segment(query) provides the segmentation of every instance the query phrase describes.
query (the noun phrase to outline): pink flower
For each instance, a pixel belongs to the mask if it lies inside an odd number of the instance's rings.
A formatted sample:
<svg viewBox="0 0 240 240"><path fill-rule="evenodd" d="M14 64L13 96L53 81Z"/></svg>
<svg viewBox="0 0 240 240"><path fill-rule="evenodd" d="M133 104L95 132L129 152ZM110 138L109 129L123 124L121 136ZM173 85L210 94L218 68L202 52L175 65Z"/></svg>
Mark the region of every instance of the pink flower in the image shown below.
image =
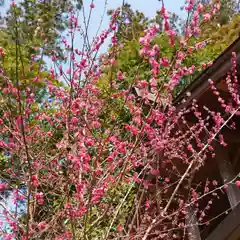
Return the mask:
<svg viewBox="0 0 240 240"><path fill-rule="evenodd" d="M70 239L72 235L71 232L65 232L65 237L68 239Z"/></svg>
<svg viewBox="0 0 240 240"><path fill-rule="evenodd" d="M66 203L65 205L65 209L71 209L72 207L70 203Z"/></svg>
<svg viewBox="0 0 240 240"><path fill-rule="evenodd" d="M186 11L190 11L193 7L193 6L194 5L190 4L186 6L185 9Z"/></svg>
<svg viewBox="0 0 240 240"><path fill-rule="evenodd" d="M44 203L44 199L38 199L37 202L39 205L43 205Z"/></svg>
<svg viewBox="0 0 240 240"><path fill-rule="evenodd" d="M124 80L124 76L122 72L119 71L117 74L118 81L119 80Z"/></svg>
<svg viewBox="0 0 240 240"><path fill-rule="evenodd" d="M87 139L85 142L86 146L90 147L94 145L94 140L92 139Z"/></svg>
<svg viewBox="0 0 240 240"><path fill-rule="evenodd" d="M47 134L50 138L51 137L53 136L52 132L49 131Z"/></svg>
<svg viewBox="0 0 240 240"><path fill-rule="evenodd" d="M111 156L108 156L106 160L109 162L113 162L114 158L114 157L110 155Z"/></svg>
<svg viewBox="0 0 240 240"><path fill-rule="evenodd" d="M215 180L213 180L212 184L215 186L219 185L217 184L219 183Z"/></svg>
<svg viewBox="0 0 240 240"><path fill-rule="evenodd" d="M35 175L33 175L31 179L32 179L32 183L35 188L39 186L39 182L37 176Z"/></svg>
<svg viewBox="0 0 240 240"><path fill-rule="evenodd" d="M198 196L198 194L194 189L192 192L192 198L195 200L197 200Z"/></svg>
<svg viewBox="0 0 240 240"><path fill-rule="evenodd" d="M37 202L39 205L43 205L44 204L44 200L43 197L44 197L42 192L38 192L38 194L37 192L35 196L37 201Z"/></svg>
<svg viewBox="0 0 240 240"><path fill-rule="evenodd" d="M98 204L103 196L104 196L105 191L104 188L96 188L98 189L94 189L92 195L92 203L94 204Z"/></svg>
<svg viewBox="0 0 240 240"><path fill-rule="evenodd" d="M95 6L92 2L90 5L90 9L91 7L93 9Z"/></svg>
<svg viewBox="0 0 240 240"><path fill-rule="evenodd" d="M240 189L240 181L239 180L235 182L236 186Z"/></svg>
<svg viewBox="0 0 240 240"><path fill-rule="evenodd" d="M76 126L78 123L78 119L75 117L74 116L71 120L72 125Z"/></svg>
<svg viewBox="0 0 240 240"><path fill-rule="evenodd" d="M227 184L224 184L223 187L224 190L227 190L228 186Z"/></svg>
<svg viewBox="0 0 240 240"><path fill-rule="evenodd" d="M169 62L167 58L163 57L160 61L160 64L164 66L164 67L168 67L169 66Z"/></svg>
<svg viewBox="0 0 240 240"><path fill-rule="evenodd" d="M123 230L123 228L122 224L121 224L117 226L117 230L120 232L124 231Z"/></svg>
<svg viewBox="0 0 240 240"><path fill-rule="evenodd" d="M152 175L157 175L155 176L160 175L160 171L158 170L152 169L151 172Z"/></svg>
<svg viewBox="0 0 240 240"><path fill-rule="evenodd" d="M95 128L100 128L101 127L101 123L98 121L93 121L92 123L92 127Z"/></svg>
<svg viewBox="0 0 240 240"><path fill-rule="evenodd" d="M65 239L61 236L58 236L58 238L57 236L55 240L63 240Z"/></svg>
<svg viewBox="0 0 240 240"><path fill-rule="evenodd" d="M150 206L150 204L149 200L146 200L145 205L145 206L147 210Z"/></svg>
<svg viewBox="0 0 240 240"><path fill-rule="evenodd" d="M194 150L191 144L190 143L187 147L187 149L191 152L195 151Z"/></svg>
<svg viewBox="0 0 240 240"><path fill-rule="evenodd" d="M43 221L39 223L38 226L39 231L40 230L44 230L45 229L47 224L45 223L47 222Z"/></svg>
<svg viewBox="0 0 240 240"><path fill-rule="evenodd" d="M165 178L165 182L168 183L170 182L169 178Z"/></svg>
<svg viewBox="0 0 240 240"><path fill-rule="evenodd" d="M0 184L0 192L6 190L7 186L7 184Z"/></svg>
<svg viewBox="0 0 240 240"><path fill-rule="evenodd" d="M202 12L204 7L203 6L200 2L197 7L197 10L199 13Z"/></svg>
<svg viewBox="0 0 240 240"><path fill-rule="evenodd" d="M139 131L140 130L136 127L132 125L126 125L125 128L126 129L130 131L133 135L137 135Z"/></svg>
<svg viewBox="0 0 240 240"><path fill-rule="evenodd" d="M209 21L211 19L211 15L208 13L207 13L203 15L205 21Z"/></svg>
<svg viewBox="0 0 240 240"><path fill-rule="evenodd" d="M87 210L86 207L82 207L75 212L75 216L80 217L84 215L84 212L85 214Z"/></svg>
<svg viewBox="0 0 240 240"><path fill-rule="evenodd" d="M111 65L113 65L117 62L116 61L113 57L110 61Z"/></svg>
<svg viewBox="0 0 240 240"><path fill-rule="evenodd" d="M114 46L117 42L117 40L116 36L114 36L110 39L112 40L112 43Z"/></svg>
<svg viewBox="0 0 240 240"><path fill-rule="evenodd" d="M204 191L205 193L209 192L209 188L207 187L205 187Z"/></svg>
<svg viewBox="0 0 240 240"><path fill-rule="evenodd" d="M58 58L54 55L53 57L52 55L52 61L56 61L57 59Z"/></svg>

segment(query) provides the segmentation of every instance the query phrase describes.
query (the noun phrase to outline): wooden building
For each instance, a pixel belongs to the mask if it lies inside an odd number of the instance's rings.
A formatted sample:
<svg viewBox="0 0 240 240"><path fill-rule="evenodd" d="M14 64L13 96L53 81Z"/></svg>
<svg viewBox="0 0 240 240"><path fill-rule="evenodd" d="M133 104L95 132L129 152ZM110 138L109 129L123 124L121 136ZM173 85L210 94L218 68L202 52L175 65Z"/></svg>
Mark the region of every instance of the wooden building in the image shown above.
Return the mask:
<svg viewBox="0 0 240 240"><path fill-rule="evenodd" d="M187 229L189 234L186 235L182 240L186 239L193 240L240 240L240 189L237 188L235 184L228 184L228 186L224 193L218 195L216 201L212 204L211 208L208 212L208 217L214 219L207 225L198 224L197 219L195 219L194 209L189 209L188 217L186 220L186 224L192 226ZM234 42L215 60L211 66L206 69L175 98L174 104L178 110L190 106L193 99L196 99L199 105L206 106L211 110L224 113L217 99L213 94L208 81L210 79L214 81L223 98L228 98L228 88L226 82L226 78L229 71L231 71L232 65L232 53L236 52L237 69L240 69L240 38L239 38ZM222 131L224 138L227 143L227 147L223 147L216 141L214 146L216 155L214 159L207 159L207 161L199 171L196 171L193 181L196 183L205 181L209 176L217 181L221 185L225 184L235 178L240 172L240 112L233 117L233 119L236 124L236 130L233 131L226 127ZM196 119L191 115L186 119L190 125L193 124ZM199 201L200 206L206 206L206 202L210 200L204 198ZM150 101L155 101L154 94L148 97ZM137 96L142 97L138 89L135 89ZM190 97L185 98L188 92L192 93ZM240 80L240 70L238 73L239 78Z"/></svg>
<svg viewBox="0 0 240 240"><path fill-rule="evenodd" d="M175 104L177 108L188 107L192 100L196 99L199 105L206 106L211 110L218 112L222 112L222 110L216 96L213 95L208 80L210 79L214 82L224 99L228 97L228 90L226 82L226 78L232 67L232 52L236 53L237 70L240 69L240 38L239 38L234 42L214 61L212 66L208 68L203 72L175 98ZM212 206L208 214L213 218L216 217L216 220L211 221L208 226L196 226L189 229L192 234L191 240L240 240L240 190L233 184L229 184L226 190L226 194L221 194L216 202ZM208 177L206 176L213 176L219 183L223 184L228 182L235 178L240 172L240 114L238 113L232 118L236 124L236 130L230 130L228 127L224 128L222 133L227 143L226 149L216 142L215 147L216 155L215 159L209 159L205 165L196 174L194 178L194 182L202 181ZM184 102L183 100L188 91L192 94ZM194 120L190 116L188 119L189 123ZM238 78L240 80L240 71L237 72Z"/></svg>

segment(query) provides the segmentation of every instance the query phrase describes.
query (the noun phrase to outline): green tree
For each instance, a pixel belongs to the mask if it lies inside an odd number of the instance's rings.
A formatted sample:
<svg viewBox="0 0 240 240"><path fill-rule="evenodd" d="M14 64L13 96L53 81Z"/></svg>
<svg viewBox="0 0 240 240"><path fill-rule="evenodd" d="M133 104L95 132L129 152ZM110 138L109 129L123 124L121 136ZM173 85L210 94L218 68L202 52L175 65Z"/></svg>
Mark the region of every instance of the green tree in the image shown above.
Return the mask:
<svg viewBox="0 0 240 240"><path fill-rule="evenodd" d="M1 117L4 111L8 111L10 114L8 121L8 123L20 114L19 105L16 99L17 90L19 89L20 93L20 99L25 101L26 96L25 91L27 88L31 89L35 89L36 95L36 102L31 106L40 112L41 105L46 97L47 94L45 84L46 79L50 79L54 84L58 84L58 81L50 78L49 74L44 71L45 65L43 58L44 55L51 56L51 50L59 50L59 54L61 54L60 46L56 40L60 35L61 25L63 25L62 31L66 28L65 22L61 23L60 19L56 20L56 7L54 7L54 2L46 1L24 0L24 1L10 8L7 15L6 26L2 26L0 30L0 45L1 49L0 64L0 70L4 73L4 77L0 76L0 97L1 101L0 112ZM38 37L40 36L33 31L39 22L40 31L43 31L45 37ZM11 81L13 92L6 93L5 90L9 87L6 78L7 76ZM45 4L51 4L52 11L47 11ZM6 166L5 161L1 169L2 174ZM63 1L58 1L59 5ZM58 22L60 26L56 26ZM49 41L45 41L47 37ZM33 120L31 124L35 124Z"/></svg>
<svg viewBox="0 0 240 240"><path fill-rule="evenodd" d="M223 25L229 23L229 22L235 14L237 14L239 10L239 1L237 0L220 0L220 13L217 19L217 20L220 25ZM200 2L205 5L207 6L210 2L209 0L201 0Z"/></svg>

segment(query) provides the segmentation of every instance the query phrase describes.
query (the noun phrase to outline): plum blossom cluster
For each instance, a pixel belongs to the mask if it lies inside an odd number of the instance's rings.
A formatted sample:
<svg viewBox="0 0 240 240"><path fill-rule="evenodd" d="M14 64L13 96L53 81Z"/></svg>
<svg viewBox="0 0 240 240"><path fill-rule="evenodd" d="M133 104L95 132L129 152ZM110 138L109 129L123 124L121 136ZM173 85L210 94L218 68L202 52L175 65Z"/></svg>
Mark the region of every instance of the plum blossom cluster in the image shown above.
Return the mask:
<svg viewBox="0 0 240 240"><path fill-rule="evenodd" d="M240 107L238 90L239 86L236 69L236 55L233 53L231 74L226 79L229 97L222 97L213 80L209 80L209 85L222 110L218 112L201 105L195 100L191 100L188 107L179 107L173 104L174 90L184 76L192 74L197 70L195 66L187 67L183 62L192 51L203 48L206 44L199 44L192 49L184 50L192 36L200 34L200 16L207 22L219 9L219 2L215 1L210 12L205 13L201 4L195 5L195 1L189 0L186 6L186 11L191 12L193 17L186 29L179 48L171 60L162 54L160 46L152 43L155 37L162 33L159 25L153 23L138 41L141 47L139 55L149 64L150 79L142 79L137 71L131 85L127 81L130 74L118 68L118 52L117 21L122 9L115 10L111 17L109 26L88 45L87 32L83 48L73 45L77 32L80 28L77 16L73 10L69 10L69 31L71 39L62 38L62 42L65 47L68 64L67 70L60 64L56 52L52 52L52 66L46 77L35 76L27 88L20 79L15 80L3 73L5 83L0 90L13 100L14 112L6 105L0 120L0 132L3 137L0 141L0 148L9 153L10 167L4 171L9 177L9 184L0 184L0 193L9 188L16 190L14 205L18 208L18 200L26 201L26 211L22 219L16 214L5 211L6 218L12 229L12 234L4 233L4 239L13 239L19 237L23 239L87 239L96 237L94 229L101 230L102 239L114 238L121 232L126 238L140 234L141 239L147 240L150 234L155 234L165 239L177 238L186 227L185 220L189 207L194 208L201 224L208 224L212 221L207 215L213 204L211 197L203 207L199 208L201 199L210 196L217 199L219 192L234 183L240 189L240 182L237 176L224 186L213 180L206 179L198 185L192 182L195 173L205 166L209 158L214 159L216 138L222 147L228 146L221 131L228 123L234 129L233 116L237 113ZM163 19L163 30L168 38L170 46L174 48L179 37L169 22L168 14L163 4L161 11ZM109 37L113 46L104 57L98 57L99 49ZM37 83L46 90L46 96L37 101L38 87ZM18 194L18 188L23 184L27 189L26 193ZM159 76L167 72L163 82L159 82ZM194 123L189 124L187 118L194 115ZM23 72L20 64L16 64L16 71ZM178 233L172 231L173 228L181 228ZM187 94L185 101L191 98L191 94ZM89 7L94 9L93 1ZM130 210L126 205L131 202ZM137 220L139 211L142 216ZM99 87L103 81L104 88ZM136 89L141 93L136 95ZM131 213L132 208L136 214Z"/></svg>

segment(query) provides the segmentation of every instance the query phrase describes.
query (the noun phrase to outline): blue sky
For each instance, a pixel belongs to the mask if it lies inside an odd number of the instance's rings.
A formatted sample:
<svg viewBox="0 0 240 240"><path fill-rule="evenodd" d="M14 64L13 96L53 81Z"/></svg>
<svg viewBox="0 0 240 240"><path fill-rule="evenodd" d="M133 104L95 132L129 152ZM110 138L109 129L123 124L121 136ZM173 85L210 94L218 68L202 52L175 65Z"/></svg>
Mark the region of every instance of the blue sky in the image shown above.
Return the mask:
<svg viewBox="0 0 240 240"><path fill-rule="evenodd" d="M153 16L157 9L159 9L160 3L158 0L125 0L125 2L127 2L132 5L132 7L139 10L143 12L149 17ZM182 6L184 2L184 0L165 0L164 2L166 6L166 8L170 11L175 12L179 14L182 14L180 10L180 6ZM102 12L104 3L105 3L105 0L94 0L94 4L96 5L95 12L94 10L96 18ZM122 0L108 0L108 9L111 8L115 8L121 5L122 4ZM9 5L12 0L4 0L4 5L0 10L1 13L4 13L9 6ZM90 5L91 0L83 0L87 7L88 6ZM16 3L20 0L15 0Z"/></svg>
<svg viewBox="0 0 240 240"><path fill-rule="evenodd" d="M156 11L160 8L161 4L158 0L125 0L125 2L129 3L135 9L137 9L145 13L145 15L149 17L153 17ZM175 12L179 14L182 14L180 10L180 8L183 4L185 0L166 0L164 1L166 8L170 11ZM115 8L122 5L122 0L108 0L108 8ZM94 2L96 7L95 10L96 13L101 11L101 7L102 9L105 1L106 0L95 0ZM90 5L91 0L85 0L86 5L86 7L88 2Z"/></svg>
<svg viewBox="0 0 240 240"><path fill-rule="evenodd" d="M105 2L107 1L107 9L114 9L122 5L122 0L94 0L95 8L93 9L90 24L88 33L89 39L92 39L96 34L102 16L104 11ZM131 5L133 9L137 9L144 13L147 17L151 18L155 16L156 11L160 9L162 3L157 0L124 0ZM184 4L185 0L164 0L165 6L168 11L176 13L182 17L184 17L185 13L179 9ZM9 5L12 0L4 0L4 6L0 7L0 12L3 17L9 7ZM109 19L106 15L103 19L102 24L100 30L107 29L109 21ZM85 15L88 16L91 0L83 0L85 8ZM81 48L82 42L81 38L76 36L75 46ZM101 48L100 52L106 51L108 45L108 42ZM80 23L84 23L82 21L83 17L81 12L79 19ZM15 0L16 3L22 0Z"/></svg>
<svg viewBox="0 0 240 240"><path fill-rule="evenodd" d="M157 0L125 0L125 3L131 4L132 8L140 11L144 13L147 17L151 18L155 16L156 11L160 10L161 6L161 2ZM103 14L106 0L94 0L95 7L92 12L90 24L88 34L90 40L96 35L97 28L98 29L101 18ZM177 13L180 17L184 18L185 12L180 10L180 7L184 5L185 0L164 0L165 6L168 11ZM122 0L107 0L107 5L106 9L115 9L122 5ZM100 29L103 30L108 28L109 19L106 15L103 19L102 24ZM84 0L84 7L86 14L84 15L88 16L91 0ZM105 52L107 48L109 41L108 41L100 48L100 53ZM82 44L82 40L78 37L76 37L75 46ZM81 14L79 18L80 23L82 23L83 16Z"/></svg>
<svg viewBox="0 0 240 240"><path fill-rule="evenodd" d="M122 5L122 0L94 0L95 8L93 9L90 24L88 33L89 39L92 39L96 34L100 21L101 17L103 14L105 3L107 1L107 9L114 9ZM130 3L133 9L137 9L144 13L147 17L151 18L155 16L156 11L161 8L161 3L157 0L125 0L125 2ZM177 13L180 17L184 17L184 12L180 10L180 7L184 5L185 0L164 0L165 6L168 11ZM9 7L11 0L5 0L4 6L0 7L0 12L3 17ZM108 29L109 17L105 16L102 23L100 30ZM91 0L83 0L85 8L85 15L88 16ZM81 49L82 43L82 39L78 36L75 40L75 46ZM107 41L101 49L100 48L100 53L106 51L108 45ZM79 20L81 24L82 22L83 16L80 13ZM22 0L15 0L16 3ZM51 63L48 64L51 65Z"/></svg>
<svg viewBox="0 0 240 240"><path fill-rule="evenodd" d="M146 16L150 18L155 16L156 11L160 9L161 5L161 3L157 0L125 0L125 2L128 2L134 8L132 9L137 9L144 13L145 15ZM89 32L90 36L96 35L95 34L95 32L98 27L98 25L104 9L104 4L106 0L96 0L94 1L95 7L92 14L90 25L90 30ZM174 12L181 16L184 16L184 12L180 11L180 7L184 5L184 0L166 0L164 1L166 9L171 12ZM108 0L107 9L114 9L122 5L122 0ZM102 28L103 29L107 28L108 24L108 19L106 16L103 21ZM84 0L86 10L90 8L89 7L91 0Z"/></svg>
<svg viewBox="0 0 240 240"><path fill-rule="evenodd" d="M125 2L127 2L132 5L133 8L142 11L146 16L151 18L155 15L156 11L160 9L161 5L161 3L157 0L125 0ZM97 29L102 15L104 10L104 7L106 0L94 0L95 7L92 14L89 31L89 35L91 36L95 36L96 30ZM184 0L165 0L164 2L166 7L168 11L174 12L182 16L185 14L181 11L180 12L180 7L184 4ZM107 0L107 9L114 9L122 5L122 0ZM2 17L8 8L10 6L9 5L12 0L3 0L5 1L4 6L0 7L0 10ZM83 0L84 2L85 7L86 11L86 15L88 15L89 7L91 0ZM106 29L108 25L108 19L109 18L105 17L104 18L101 29ZM15 0L15 2L21 1L19 0ZM81 15L80 18L82 17Z"/></svg>

